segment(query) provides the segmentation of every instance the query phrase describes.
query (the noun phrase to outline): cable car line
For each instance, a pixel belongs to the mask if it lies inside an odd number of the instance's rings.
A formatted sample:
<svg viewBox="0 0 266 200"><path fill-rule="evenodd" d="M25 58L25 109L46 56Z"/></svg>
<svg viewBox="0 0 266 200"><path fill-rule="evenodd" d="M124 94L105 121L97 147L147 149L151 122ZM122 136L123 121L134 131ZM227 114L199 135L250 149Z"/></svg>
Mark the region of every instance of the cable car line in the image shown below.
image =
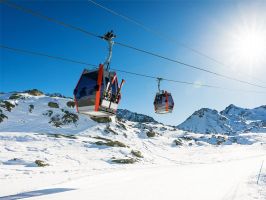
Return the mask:
<svg viewBox="0 0 266 200"><path fill-rule="evenodd" d="M140 49L123 43L118 42L114 42L115 44L128 48L156 57L185 66L193 69L198 70L215 75L221 77L231 80L246 84L253 86L262 88L266 89L266 86L264 86L256 84L246 81L242 80L229 76L215 72L199 67L189 64L173 59L154 53L149 51ZM79 31L91 36L101 39L105 39L103 37L96 34L75 26L58 20L39 13L30 9L21 6L13 3L7 0L0 0L0 2L19 10L26 12L36 17L38 17L55 23L59 25Z"/></svg>
<svg viewBox="0 0 266 200"><path fill-rule="evenodd" d="M81 28L64 22L47 16L35 11L25 7L19 5L14 3L7 0L0 0L0 3L3 3L11 7L21 11L25 12L34 16L42 19L47 20L54 23L71 29L81 32L85 33L85 34L99 38L101 38L103 37L98 35L94 33L93 33Z"/></svg>
<svg viewBox="0 0 266 200"><path fill-rule="evenodd" d="M177 43L177 44L186 48L202 56L214 61L215 62L220 64L224 64L223 63L195 49L190 47L187 45L183 43L179 42L173 38L168 36L162 32L156 30L151 28L136 20L119 13L118 12L106 7L99 3L92 0L88 0L88 1L97 6L109 12L126 20L142 28L147 31L152 33L164 39L166 39L169 41Z"/></svg>
<svg viewBox="0 0 266 200"><path fill-rule="evenodd" d="M241 80L236 78L215 72L193 65L182 62L181 61L166 57L152 52L141 49L125 44L119 42L115 42L115 44L128 48L150 55L156 57L172 62L198 70L203 71L207 73L208 73L221 77L231 80L246 84L262 88L266 88L265 86L263 86L246 81Z"/></svg>
<svg viewBox="0 0 266 200"><path fill-rule="evenodd" d="M134 24L140 27L146 31L151 33L161 38L170 42L174 42L174 43L187 49L201 56L213 61L214 62L227 68L231 68L229 66L218 60L200 51L185 44L166 34L165 34L162 32L149 27L138 21L130 17L126 16L111 9L106 7L99 3L94 1L95 0L87 0L90 2L100 8L107 11L108 12ZM242 74L246 76L249 76L258 80L258 78L250 75L246 73L242 72L239 72ZM260 80L259 79L260 82L265 84L265 82Z"/></svg>
<svg viewBox="0 0 266 200"><path fill-rule="evenodd" d="M156 79L160 78L165 81L170 82L195 86L212 88L217 89L219 89L231 91L242 92L255 93L262 94L266 94L266 93L262 91L246 90L236 89L220 87L220 86L211 85L196 83L184 81L169 79L161 77L153 76L150 75L133 72L112 68L111 69L119 72L147 78ZM98 69L98 65L93 64L82 61L76 60L58 56L56 56L44 53L33 51L17 48L12 47L0 44L0 48L6 49L18 53L35 55L45 57L47 57L51 59L59 60L73 63L82 65L91 66L95 69Z"/></svg>
<svg viewBox="0 0 266 200"><path fill-rule="evenodd" d="M228 88L217 86L204 84L191 82L182 81L170 79L158 77L156 76L152 76L145 74L143 74L132 72L112 68L112 69L122 73L124 73L139 76L148 78L155 79L161 78L162 80L170 82L183 84L195 86L211 88L218 89L226 90L231 91L242 92L246 92L262 94L266 94L265 92L261 91L248 90L236 89Z"/></svg>
<svg viewBox="0 0 266 200"><path fill-rule="evenodd" d="M0 45L1 48L7 49L18 52L23 53L35 55L40 56L46 57L59 60L75 63L85 65L97 67L97 65L90 64L85 62L74 60L66 58L64 58L57 56L50 55L43 53L32 51L21 49L11 47L3 45Z"/></svg>
<svg viewBox="0 0 266 200"><path fill-rule="evenodd" d="M183 84L198 86L208 87L211 88L224 89L226 88L221 88L223 87L209 85L196 83L183 81L175 80L159 77L149 75L145 74L143 74L132 72L127 71L123 70L122 70L111 68L119 72L124 73L130 74L132 75L144 77L153 79L157 79L160 78L160 79L165 81L178 83Z"/></svg>

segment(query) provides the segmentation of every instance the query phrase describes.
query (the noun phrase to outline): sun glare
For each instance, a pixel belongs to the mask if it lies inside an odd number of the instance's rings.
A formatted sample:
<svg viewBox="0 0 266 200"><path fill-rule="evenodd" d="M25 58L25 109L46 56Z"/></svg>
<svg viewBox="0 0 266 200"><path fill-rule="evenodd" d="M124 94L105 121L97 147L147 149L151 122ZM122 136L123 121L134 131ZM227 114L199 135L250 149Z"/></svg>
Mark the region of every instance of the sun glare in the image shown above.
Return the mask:
<svg viewBox="0 0 266 200"><path fill-rule="evenodd" d="M255 65L260 63L265 59L266 55L266 33L261 30L252 28L246 28L242 30L241 31L240 29L238 33L236 33L235 38L232 45L233 46L234 56L236 56L236 59L238 59L240 63L247 64L250 66Z"/></svg>
<svg viewBox="0 0 266 200"><path fill-rule="evenodd" d="M237 28L233 33L231 39L230 50L231 58L234 62L236 64L242 67L246 66L247 67L251 70L256 66L262 65L266 60L266 27L253 22L254 23L247 23L236 26Z"/></svg>

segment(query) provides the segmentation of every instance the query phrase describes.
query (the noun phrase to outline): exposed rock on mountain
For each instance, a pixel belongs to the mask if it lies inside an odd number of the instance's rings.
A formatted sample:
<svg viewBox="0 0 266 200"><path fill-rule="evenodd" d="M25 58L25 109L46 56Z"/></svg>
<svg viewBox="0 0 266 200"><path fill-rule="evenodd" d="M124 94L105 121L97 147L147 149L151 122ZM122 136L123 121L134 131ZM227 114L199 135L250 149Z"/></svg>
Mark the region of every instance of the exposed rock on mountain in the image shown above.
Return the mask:
<svg viewBox="0 0 266 200"><path fill-rule="evenodd" d="M118 109L117 112L117 118L135 122L155 122L156 124L157 120L156 122L152 117L145 115L129 111L130 110L122 109Z"/></svg>

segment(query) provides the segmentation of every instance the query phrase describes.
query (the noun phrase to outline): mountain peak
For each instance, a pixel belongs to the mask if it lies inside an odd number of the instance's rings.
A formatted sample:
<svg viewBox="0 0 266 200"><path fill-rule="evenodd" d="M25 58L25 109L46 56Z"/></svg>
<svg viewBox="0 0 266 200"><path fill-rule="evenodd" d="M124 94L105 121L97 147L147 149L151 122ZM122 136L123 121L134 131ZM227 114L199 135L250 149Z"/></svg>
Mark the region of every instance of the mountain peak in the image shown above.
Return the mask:
<svg viewBox="0 0 266 200"><path fill-rule="evenodd" d="M249 109L242 108L237 106L233 104L231 104L228 106L223 110L221 112L222 115L242 115Z"/></svg>
<svg viewBox="0 0 266 200"><path fill-rule="evenodd" d="M262 106L257 107L254 109L262 109L266 110L266 105L262 105Z"/></svg>
<svg viewBox="0 0 266 200"><path fill-rule="evenodd" d="M227 118L221 115L217 110L213 109L205 108L203 108L199 110L194 112L189 118L179 125L178 126L179 129L192 132L199 133L226 133L230 132L230 128L226 125Z"/></svg>
<svg viewBox="0 0 266 200"><path fill-rule="evenodd" d="M196 111L191 115L195 115L201 118L202 117L206 114L214 114L214 115L218 113L218 111L213 109L205 108L200 108L202 109Z"/></svg>

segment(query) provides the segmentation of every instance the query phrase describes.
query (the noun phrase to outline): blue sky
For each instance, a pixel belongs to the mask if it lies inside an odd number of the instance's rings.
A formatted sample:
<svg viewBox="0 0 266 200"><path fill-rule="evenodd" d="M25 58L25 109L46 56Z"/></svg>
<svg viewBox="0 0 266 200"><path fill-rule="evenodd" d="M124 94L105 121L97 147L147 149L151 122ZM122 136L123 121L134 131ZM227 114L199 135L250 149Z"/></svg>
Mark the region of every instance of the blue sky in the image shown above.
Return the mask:
<svg viewBox="0 0 266 200"><path fill-rule="evenodd" d="M225 63L227 67L220 65L197 54L183 47L160 38L127 21L111 14L86 1L14 1L18 4L32 9L52 17L99 34L103 34L109 30L114 30L117 36L116 40L140 48L152 51L181 61L262 85L266 85L266 77L265 60L261 60L255 63L245 63L242 57L231 52L237 47L232 46L235 35L239 35L244 26L257 27L264 33L266 26L266 1L225 1L195 0L193 1L97 1L105 6L130 17L183 43ZM0 35L1 44L84 61L95 64L103 62L107 53L106 43L77 31L72 30L32 16L4 5L0 5L1 18ZM153 109L153 101L157 87L156 80L118 73L120 81L123 77L126 81L124 86L120 108L124 108L149 115L164 123L176 125L183 121L196 110L205 107L221 110L231 103L243 107L251 108L265 104L266 95L262 94L238 92L190 86L167 82L162 82L161 87L172 93L175 103L174 113L166 115L155 115ZM58 92L68 96L72 96L73 89L82 71L86 66L35 56L18 54L0 48L0 91L20 91L32 88L37 88L47 93ZM118 46L114 46L111 67L124 70L172 79L208 84L237 89L264 91L262 89L232 81L198 71L173 63Z"/></svg>

